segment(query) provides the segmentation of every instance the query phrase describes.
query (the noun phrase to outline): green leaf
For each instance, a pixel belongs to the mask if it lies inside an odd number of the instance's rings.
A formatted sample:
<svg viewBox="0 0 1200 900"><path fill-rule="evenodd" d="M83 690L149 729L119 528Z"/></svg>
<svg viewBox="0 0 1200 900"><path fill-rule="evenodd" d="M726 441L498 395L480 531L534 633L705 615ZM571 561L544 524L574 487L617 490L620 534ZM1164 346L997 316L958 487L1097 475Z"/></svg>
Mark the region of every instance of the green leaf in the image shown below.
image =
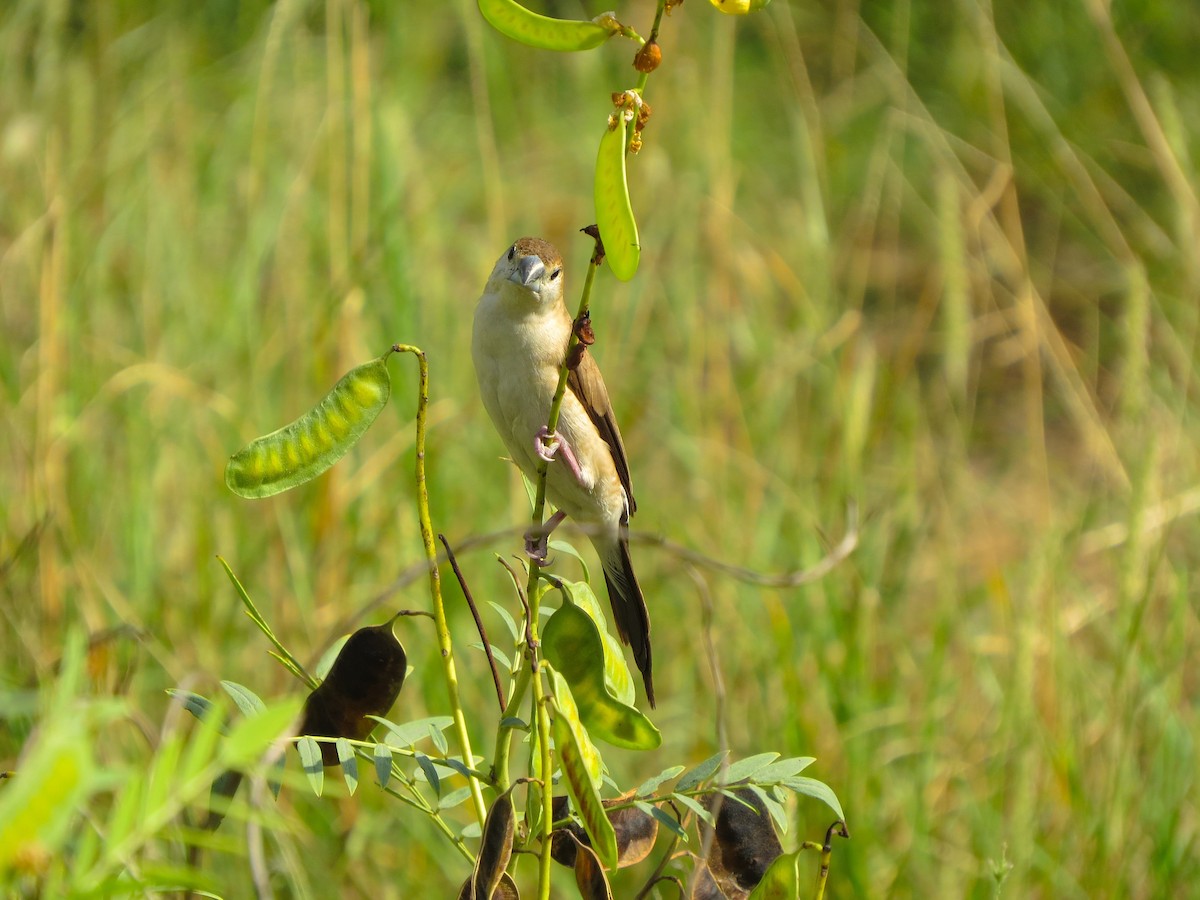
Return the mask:
<svg viewBox="0 0 1200 900"><path fill-rule="evenodd" d="M448 768L467 778L472 778L472 771L458 757L446 757L432 761L436 764Z"/></svg>
<svg viewBox="0 0 1200 900"><path fill-rule="evenodd" d="M585 559L575 547L570 543L564 540L559 539L549 540L547 545L548 549L555 552L563 553L576 559L579 563L583 570L584 578L584 582L590 582L590 571Z"/></svg>
<svg viewBox="0 0 1200 900"><path fill-rule="evenodd" d="M418 764L427 781L431 786L437 796L441 796L441 779L434 764L426 755L418 753L415 757Z"/></svg>
<svg viewBox="0 0 1200 900"><path fill-rule="evenodd" d="M61 846L60 842L93 784L94 765L90 756L91 736L77 733L68 721L56 718L49 727L36 735L22 754L19 774L0 790L0 873L5 872L14 859L29 854L28 858L37 860L39 851Z"/></svg>
<svg viewBox="0 0 1200 900"><path fill-rule="evenodd" d="M340 737L335 740L336 752L350 796L355 793L358 785L357 761L354 748L346 738Z"/></svg>
<svg viewBox="0 0 1200 900"><path fill-rule="evenodd" d="M792 757L778 760L756 774L755 781L761 784L772 783L798 774L815 762L815 757Z"/></svg>
<svg viewBox="0 0 1200 900"><path fill-rule="evenodd" d="M610 744L628 749L652 749L661 745L661 734L643 713L613 696L608 689L605 676L606 660L601 634L593 618L580 606L568 601L550 617L541 634L543 655L569 683L581 720L591 735Z"/></svg>
<svg viewBox="0 0 1200 900"><path fill-rule="evenodd" d="M784 854L776 858L764 874L761 880L750 894L747 900L797 900L800 892L799 869L798 863L801 850L788 854Z"/></svg>
<svg viewBox="0 0 1200 900"><path fill-rule="evenodd" d="M386 727L388 731L387 742L390 746L397 748L410 748L420 741L429 737L432 729L442 731L453 724L453 718L446 716L438 716L419 719L398 725L378 716L367 716Z"/></svg>
<svg viewBox="0 0 1200 900"><path fill-rule="evenodd" d="M466 801L471 795L471 791L470 787L462 787L441 796L437 804L439 810L449 809L457 806Z"/></svg>
<svg viewBox="0 0 1200 900"><path fill-rule="evenodd" d="M560 673L550 668L550 677L556 708L553 724L555 747L568 792L594 848L606 868L613 869L617 863L617 846L615 832L602 804L598 789L602 762L578 716L578 711L568 683Z"/></svg>
<svg viewBox="0 0 1200 900"><path fill-rule="evenodd" d="M786 834L788 830L788 820L786 812L781 803L768 791L752 783L748 788L755 793L764 805L773 819L780 834Z"/></svg>
<svg viewBox="0 0 1200 900"><path fill-rule="evenodd" d="M688 839L687 832L676 818L667 811L655 805L648 804L643 801L637 801L635 805L652 816L686 843Z"/></svg>
<svg viewBox="0 0 1200 900"><path fill-rule="evenodd" d="M324 769L320 747L317 741L311 737L303 736L297 742L297 747L301 760L302 767L316 796L320 797L323 791Z"/></svg>
<svg viewBox="0 0 1200 900"><path fill-rule="evenodd" d="M232 492L244 498L253 499L268 497L303 484L321 475L346 454L376 419L389 399L391 384L385 359L393 352L390 348L382 356L348 372L314 408L286 426L256 439L229 458L225 473L225 484Z"/></svg>
<svg viewBox="0 0 1200 900"><path fill-rule="evenodd" d="M696 816L707 824L711 826L715 825L715 820L711 813L706 809L695 799L689 796L678 793L673 793L672 799L691 810Z"/></svg>
<svg viewBox="0 0 1200 900"><path fill-rule="evenodd" d="M261 758L270 743L281 736L285 729L296 720L301 702L297 697L289 700L269 706L259 715L243 718L234 724L221 748L220 763L225 768L242 769Z"/></svg>
<svg viewBox="0 0 1200 900"><path fill-rule="evenodd" d="M506 625L514 641L518 640L520 632L517 625L513 618L506 608L494 601L488 601L489 605L498 613Z"/></svg>
<svg viewBox="0 0 1200 900"><path fill-rule="evenodd" d="M630 123L626 117L637 115L634 110L618 109L613 113L609 127L601 137L596 163L594 183L594 199L596 219L610 269L619 280L628 281L637 272L640 256L640 242L628 190L626 166L626 151Z"/></svg>
<svg viewBox="0 0 1200 900"><path fill-rule="evenodd" d="M826 784L815 779L800 776L780 780L779 785L800 794L820 800L830 807L839 819L845 821L845 815L835 794Z"/></svg>
<svg viewBox="0 0 1200 900"><path fill-rule="evenodd" d="M336 660L351 635L346 633L336 640L322 655L316 667L315 674L316 678L322 681L326 679Z"/></svg>
<svg viewBox="0 0 1200 900"><path fill-rule="evenodd" d="M680 793L693 790L717 772L727 754L727 751L720 751L699 764L686 773L675 786L675 792Z"/></svg>
<svg viewBox="0 0 1200 900"><path fill-rule="evenodd" d="M724 783L732 784L745 779L750 779L766 768L779 757L779 753L771 752L760 754L742 759L731 764L724 776Z"/></svg>
<svg viewBox="0 0 1200 900"><path fill-rule="evenodd" d="M193 692L179 689L167 689L166 693L173 698L180 701L186 710L199 720L203 722L214 706L213 702L202 696Z"/></svg>
<svg viewBox="0 0 1200 900"><path fill-rule="evenodd" d="M374 763L378 781L381 788L386 787L390 779L391 775L393 758L391 749L385 744L379 743L374 746L373 755Z"/></svg>
<svg viewBox="0 0 1200 900"><path fill-rule="evenodd" d="M430 724L428 730L433 743L435 747L441 755L445 756L448 751L448 745L442 730Z"/></svg>
<svg viewBox="0 0 1200 900"><path fill-rule="evenodd" d="M256 716L266 710L266 705L253 691L242 685L232 681L224 680L220 682L221 686L233 700L243 714L249 717Z"/></svg>
<svg viewBox="0 0 1200 900"><path fill-rule="evenodd" d="M619 26L608 25L606 19L598 23L593 21L554 19L531 11L512 0L478 0L478 6L484 18L500 33L523 44L540 49L565 52L587 50L597 47L618 32Z"/></svg>
<svg viewBox="0 0 1200 900"><path fill-rule="evenodd" d="M669 767L658 774L644 781L637 789L635 793L637 797L645 797L651 795L661 784L674 778L685 770L686 767L679 765Z"/></svg>

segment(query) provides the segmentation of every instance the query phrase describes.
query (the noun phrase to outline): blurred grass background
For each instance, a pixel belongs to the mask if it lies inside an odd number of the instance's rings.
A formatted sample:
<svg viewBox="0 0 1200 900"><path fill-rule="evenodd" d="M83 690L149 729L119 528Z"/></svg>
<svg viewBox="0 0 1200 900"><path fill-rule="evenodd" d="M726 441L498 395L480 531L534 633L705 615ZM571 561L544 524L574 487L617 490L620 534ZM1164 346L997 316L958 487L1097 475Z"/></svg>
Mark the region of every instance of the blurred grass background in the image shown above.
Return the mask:
<svg viewBox="0 0 1200 900"><path fill-rule="evenodd" d="M643 242L642 270L626 285L602 271L594 303L597 345L633 462L639 530L766 573L811 566L840 538L857 503L861 542L852 557L816 584L783 591L747 587L644 543L634 550L654 619L662 750L606 757L621 784L709 755L718 743L717 705L700 612L710 597L731 750L818 756L811 772L839 793L853 837L834 848L832 896L1195 896L1200 877L1196 783L1200 438L1196 398L1200 208L1192 159L1200 132L1200 8L1172 2L1059 4L784 2L737 21L693 0L665 20L644 151L629 166ZM91 799L92 823L180 722L163 690L180 684L210 695L226 677L271 698L299 692L246 618L213 556L226 557L287 645L311 660L421 556L411 476L415 372L410 359L393 360L394 402L353 455L318 482L280 498L247 504L224 491L220 472L230 451L309 408L344 371L402 339L427 350L433 375L429 459L434 525L454 541L524 523L525 498L478 401L467 347L474 302L495 258L515 236L540 233L564 248L571 296L588 257L592 163L612 92L635 83L628 42L573 56L531 51L488 30L472 3L12 1L0 13L0 675L13 706L0 724L0 767L12 769L49 698L70 629L101 638L89 658L93 698L119 697L121 713L91 748L116 785ZM274 885L286 896L446 896L464 878L463 863L419 816L367 786L350 802L285 793L282 827L267 840ZM495 708L465 607L448 588L476 751L490 755ZM403 636L415 669L393 719L445 711L432 634L410 619ZM520 548L517 530L462 557L476 597L513 603L493 554ZM215 853L217 891L245 896L250 876L235 826ZM798 805L791 840L820 838L831 815L817 803ZM143 849L145 860L181 860L177 834L167 828ZM420 578L386 598L384 608L427 604ZM617 14L644 32L654 12L649 1L623 4ZM545 10L594 16L605 5L557 2Z"/></svg>

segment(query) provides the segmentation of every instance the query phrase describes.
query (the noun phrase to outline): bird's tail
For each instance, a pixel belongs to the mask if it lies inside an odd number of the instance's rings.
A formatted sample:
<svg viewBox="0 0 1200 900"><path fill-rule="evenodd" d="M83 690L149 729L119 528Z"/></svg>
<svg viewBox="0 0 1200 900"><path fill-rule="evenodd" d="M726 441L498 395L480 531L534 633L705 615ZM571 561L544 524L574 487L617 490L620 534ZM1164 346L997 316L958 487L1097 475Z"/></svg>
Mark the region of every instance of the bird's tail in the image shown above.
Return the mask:
<svg viewBox="0 0 1200 900"><path fill-rule="evenodd" d="M626 531L623 525L619 532L609 540L597 541L600 558L617 629L622 641L631 646L636 664L641 673L648 701L651 707L656 706L652 678L652 654L650 640L650 622L647 606L632 565Z"/></svg>

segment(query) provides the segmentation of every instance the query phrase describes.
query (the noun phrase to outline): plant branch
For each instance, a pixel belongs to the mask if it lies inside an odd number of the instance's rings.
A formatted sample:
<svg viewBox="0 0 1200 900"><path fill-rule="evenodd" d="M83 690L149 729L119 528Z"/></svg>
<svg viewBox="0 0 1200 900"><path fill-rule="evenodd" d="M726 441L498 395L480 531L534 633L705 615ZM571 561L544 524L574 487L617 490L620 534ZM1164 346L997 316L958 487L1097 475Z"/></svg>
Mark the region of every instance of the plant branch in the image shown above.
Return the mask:
<svg viewBox="0 0 1200 900"><path fill-rule="evenodd" d="M451 548L444 534L439 533L438 537L445 548L448 559L458 581L473 617L482 642L484 651L488 660L496 691L499 707L502 713L506 706L503 689L498 669L487 634L472 595Z"/></svg>
<svg viewBox="0 0 1200 900"><path fill-rule="evenodd" d="M454 663L452 641L446 618L441 590L438 560L430 514L425 465L425 435L428 400L428 363L424 351L414 345L394 344L392 352L407 352L416 355L419 369L419 389L415 440L417 500L422 540L426 555L438 642L456 735L465 765L471 765L474 761L465 716L460 700L457 676ZM468 781L477 820L482 826L487 812L479 780L472 776Z"/></svg>

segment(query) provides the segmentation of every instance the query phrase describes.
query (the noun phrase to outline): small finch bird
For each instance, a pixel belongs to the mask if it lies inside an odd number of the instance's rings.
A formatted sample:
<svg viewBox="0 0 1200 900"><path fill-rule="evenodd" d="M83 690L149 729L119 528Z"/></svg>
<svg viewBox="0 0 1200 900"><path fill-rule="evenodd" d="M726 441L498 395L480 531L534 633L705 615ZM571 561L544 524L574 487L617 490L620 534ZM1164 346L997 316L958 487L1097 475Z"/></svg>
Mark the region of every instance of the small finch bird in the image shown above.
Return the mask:
<svg viewBox="0 0 1200 900"><path fill-rule="evenodd" d="M600 559L620 639L631 646L650 705L654 706L649 614L630 559L627 532L628 518L636 510L625 451L601 373L591 355L584 352L577 367L570 371L556 434L547 433L547 420L574 323L564 301L562 257L556 248L543 239L526 237L515 242L497 261L477 305L474 319L472 355L484 405L512 458L529 477L534 478L539 458L549 459L546 494L559 511L547 521L543 534L530 537L528 550L535 559L544 560L546 535L568 514L586 529Z"/></svg>

